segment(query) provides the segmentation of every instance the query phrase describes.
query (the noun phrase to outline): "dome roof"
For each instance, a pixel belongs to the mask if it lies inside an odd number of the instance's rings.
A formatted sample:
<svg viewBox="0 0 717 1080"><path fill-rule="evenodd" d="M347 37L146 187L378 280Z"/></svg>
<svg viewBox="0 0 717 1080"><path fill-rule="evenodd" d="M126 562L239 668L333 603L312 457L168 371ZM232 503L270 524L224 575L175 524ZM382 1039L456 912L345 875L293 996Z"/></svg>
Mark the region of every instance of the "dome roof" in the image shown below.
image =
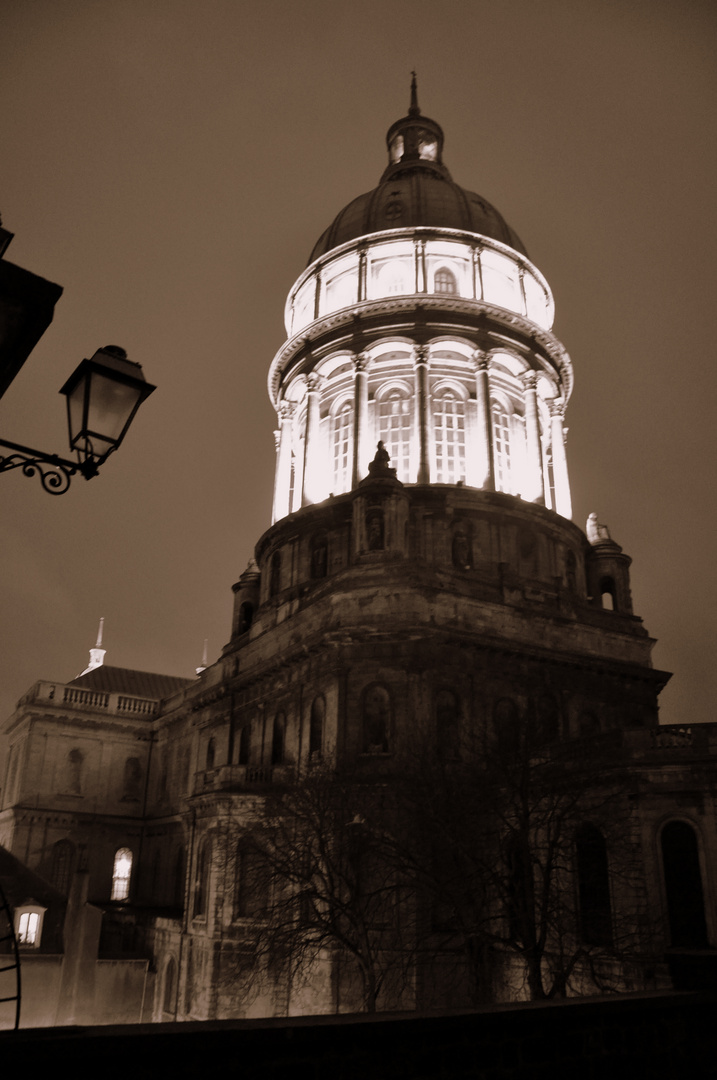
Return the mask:
<svg viewBox="0 0 717 1080"><path fill-rule="evenodd" d="M454 182L442 161L443 131L436 122L421 115L417 104L415 76L411 88L411 105L407 116L393 124L386 135L390 162L376 188L356 198L342 209L314 246L309 263L342 244L364 235L389 229L419 227L449 228L477 233L505 244L527 256L524 245L496 209L483 198L462 188Z"/></svg>

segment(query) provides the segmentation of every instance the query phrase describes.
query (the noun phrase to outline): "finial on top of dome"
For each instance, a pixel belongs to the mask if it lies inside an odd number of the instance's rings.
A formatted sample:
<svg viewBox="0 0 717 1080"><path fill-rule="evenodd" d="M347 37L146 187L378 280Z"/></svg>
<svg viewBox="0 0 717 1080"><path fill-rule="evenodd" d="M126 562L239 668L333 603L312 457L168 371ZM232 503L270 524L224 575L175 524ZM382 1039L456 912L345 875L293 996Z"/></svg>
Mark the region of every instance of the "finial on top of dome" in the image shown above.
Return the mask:
<svg viewBox="0 0 717 1080"><path fill-rule="evenodd" d="M408 116L416 116L420 115L420 110L417 99L417 79L415 70L411 72L412 77L411 86L410 106L408 112Z"/></svg>

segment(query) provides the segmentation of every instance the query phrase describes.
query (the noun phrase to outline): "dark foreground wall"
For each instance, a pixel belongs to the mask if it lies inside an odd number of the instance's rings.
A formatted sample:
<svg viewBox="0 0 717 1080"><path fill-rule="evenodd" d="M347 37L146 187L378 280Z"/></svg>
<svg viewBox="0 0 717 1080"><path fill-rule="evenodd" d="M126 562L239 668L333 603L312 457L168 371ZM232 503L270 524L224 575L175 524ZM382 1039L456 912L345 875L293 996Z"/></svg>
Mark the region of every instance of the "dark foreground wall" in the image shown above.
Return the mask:
<svg viewBox="0 0 717 1080"><path fill-rule="evenodd" d="M64 1075L66 1065L73 1077L90 1075L137 1080L167 1076L177 1078L216 1075L252 1080L291 1077L319 1080L401 1080L458 1080L467 1076L492 1080L566 1080L626 1076L633 1080L689 1076L691 1080L717 1076L717 1000L694 994L655 994L555 1004L496 1007L475 1013L435 1017L333 1017L163 1025L128 1025L124 1027L35 1029L0 1034L0 1060L3 1076Z"/></svg>

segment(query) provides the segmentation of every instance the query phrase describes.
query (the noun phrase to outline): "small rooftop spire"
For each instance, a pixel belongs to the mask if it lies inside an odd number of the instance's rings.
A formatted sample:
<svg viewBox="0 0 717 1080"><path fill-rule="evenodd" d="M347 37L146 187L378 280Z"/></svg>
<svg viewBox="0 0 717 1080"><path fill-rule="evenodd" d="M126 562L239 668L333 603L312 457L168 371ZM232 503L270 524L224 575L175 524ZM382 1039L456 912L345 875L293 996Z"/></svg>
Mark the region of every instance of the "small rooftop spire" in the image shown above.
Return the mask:
<svg viewBox="0 0 717 1080"><path fill-rule="evenodd" d="M97 638L95 647L89 650L89 663L86 669L82 671L80 677L103 665L106 652L102 647L104 617L100 618Z"/></svg>
<svg viewBox="0 0 717 1080"><path fill-rule="evenodd" d="M411 92L410 105L408 113L409 116L416 116L420 115L420 110L417 99L417 83L416 72L412 70Z"/></svg>
<svg viewBox="0 0 717 1080"><path fill-rule="evenodd" d="M206 668L208 665L208 639L204 639L204 644L203 654L202 658L201 665L195 669L197 675L201 674Z"/></svg>

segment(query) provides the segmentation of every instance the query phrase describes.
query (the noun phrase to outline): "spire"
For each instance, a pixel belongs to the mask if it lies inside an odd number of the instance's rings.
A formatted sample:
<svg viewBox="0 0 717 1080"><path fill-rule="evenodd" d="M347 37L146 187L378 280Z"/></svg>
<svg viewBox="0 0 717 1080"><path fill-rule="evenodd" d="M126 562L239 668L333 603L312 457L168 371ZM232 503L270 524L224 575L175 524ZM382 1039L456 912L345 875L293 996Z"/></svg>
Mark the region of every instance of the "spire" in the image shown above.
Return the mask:
<svg viewBox="0 0 717 1080"><path fill-rule="evenodd" d="M202 658L201 665L196 668L196 674L199 675L205 670L208 665L208 639L204 639L204 644L203 654Z"/></svg>
<svg viewBox="0 0 717 1080"><path fill-rule="evenodd" d="M408 112L408 116L414 117L420 115L420 110L417 99L417 81L416 72L412 71L410 106Z"/></svg>
<svg viewBox="0 0 717 1080"><path fill-rule="evenodd" d="M102 644L104 623L104 618L100 617L98 633L95 647L89 650L89 663L86 669L82 671L80 677L103 665L106 650L102 648Z"/></svg>

